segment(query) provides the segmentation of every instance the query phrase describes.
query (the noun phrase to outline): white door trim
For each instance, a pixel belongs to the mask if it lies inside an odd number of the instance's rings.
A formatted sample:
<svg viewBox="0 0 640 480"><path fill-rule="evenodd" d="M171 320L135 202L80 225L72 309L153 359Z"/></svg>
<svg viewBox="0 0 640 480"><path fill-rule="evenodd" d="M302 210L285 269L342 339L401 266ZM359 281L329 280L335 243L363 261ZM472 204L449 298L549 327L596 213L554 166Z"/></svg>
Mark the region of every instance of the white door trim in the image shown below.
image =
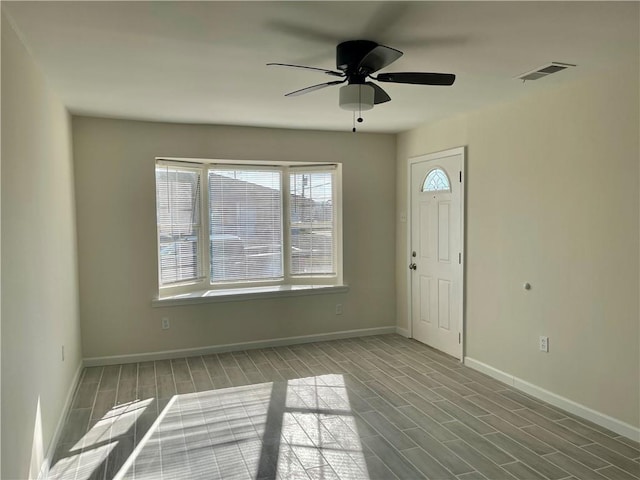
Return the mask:
<svg viewBox="0 0 640 480"><path fill-rule="evenodd" d="M411 262L410 257L412 246L412 180L411 176L412 170L412 165L421 162L434 160L455 155L462 155L462 160L461 164L462 186L460 193L461 223L460 227L461 241L462 280L460 300L460 318L459 320L461 340L460 345L460 361L464 360L465 348L465 300L466 296L465 279L466 250L465 233L465 214L466 210L465 206L466 162L466 146L449 149L408 158L407 173L407 246L406 250L407 256L405 260L406 264L408 319L408 327L409 337L413 339L412 282L412 272L408 267Z"/></svg>

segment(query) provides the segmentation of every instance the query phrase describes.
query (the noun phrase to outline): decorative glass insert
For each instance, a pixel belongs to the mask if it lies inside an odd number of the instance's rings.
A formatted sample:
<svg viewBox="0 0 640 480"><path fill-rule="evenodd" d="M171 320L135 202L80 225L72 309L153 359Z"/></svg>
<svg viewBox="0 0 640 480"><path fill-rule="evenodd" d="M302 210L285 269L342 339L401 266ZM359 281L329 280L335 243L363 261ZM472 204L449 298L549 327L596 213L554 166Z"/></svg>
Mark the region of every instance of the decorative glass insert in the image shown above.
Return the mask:
<svg viewBox="0 0 640 480"><path fill-rule="evenodd" d="M435 168L429 172L423 184L422 189L423 192L428 191L450 191L450 184L449 179L445 171L440 168Z"/></svg>

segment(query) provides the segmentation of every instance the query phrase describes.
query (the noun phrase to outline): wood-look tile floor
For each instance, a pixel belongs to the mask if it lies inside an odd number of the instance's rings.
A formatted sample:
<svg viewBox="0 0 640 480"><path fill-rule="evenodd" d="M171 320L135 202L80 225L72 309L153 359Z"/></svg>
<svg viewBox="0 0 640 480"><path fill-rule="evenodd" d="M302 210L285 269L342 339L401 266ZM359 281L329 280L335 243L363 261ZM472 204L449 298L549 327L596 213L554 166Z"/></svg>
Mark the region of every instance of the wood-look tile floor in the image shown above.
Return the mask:
<svg viewBox="0 0 640 480"><path fill-rule="evenodd" d="M542 402L460 364L453 359L419 343L395 334L300 345L85 369L57 448L50 478L59 479L306 479L465 479L594 479L627 480L640 478L640 449L639 444Z"/></svg>

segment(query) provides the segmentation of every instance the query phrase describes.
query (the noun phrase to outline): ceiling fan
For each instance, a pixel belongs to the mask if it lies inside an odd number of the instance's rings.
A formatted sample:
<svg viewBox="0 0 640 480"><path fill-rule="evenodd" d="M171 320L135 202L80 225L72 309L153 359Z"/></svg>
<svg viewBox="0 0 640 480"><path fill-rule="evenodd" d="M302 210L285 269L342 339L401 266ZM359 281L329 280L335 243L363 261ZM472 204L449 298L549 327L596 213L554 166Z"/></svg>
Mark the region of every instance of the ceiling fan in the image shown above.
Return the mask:
<svg viewBox="0 0 640 480"><path fill-rule="evenodd" d="M426 85L451 86L455 80L455 74L441 73L411 72L381 73L376 76L372 75L397 60L403 55L402 51L367 40L350 40L338 44L336 50L336 65L337 71L314 67L279 63L267 63L268 66L288 67L318 71L341 79L314 85L285 94L285 96L298 96L322 89L327 87L347 83L340 88L339 104L341 108L355 112L359 112L372 109L374 105L385 103L391 100L390 96L379 86L368 79L380 82ZM362 122L362 118L358 117L358 122Z"/></svg>

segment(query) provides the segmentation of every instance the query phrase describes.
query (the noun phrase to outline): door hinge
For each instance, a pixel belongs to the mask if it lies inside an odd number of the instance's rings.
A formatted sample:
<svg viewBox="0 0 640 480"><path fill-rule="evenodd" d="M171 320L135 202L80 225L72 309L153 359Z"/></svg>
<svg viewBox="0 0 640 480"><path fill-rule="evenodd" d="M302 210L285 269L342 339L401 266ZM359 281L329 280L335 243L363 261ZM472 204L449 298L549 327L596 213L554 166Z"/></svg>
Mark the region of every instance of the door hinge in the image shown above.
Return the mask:
<svg viewBox="0 0 640 480"><path fill-rule="evenodd" d="M459 345L461 342L461 333L459 333Z"/></svg>
<svg viewBox="0 0 640 480"><path fill-rule="evenodd" d="M459 253L459 264L461 264L461 253Z"/></svg>
<svg viewBox="0 0 640 480"><path fill-rule="evenodd" d="M462 173L463 172L459 171L459 180L461 184L462 182Z"/></svg>

